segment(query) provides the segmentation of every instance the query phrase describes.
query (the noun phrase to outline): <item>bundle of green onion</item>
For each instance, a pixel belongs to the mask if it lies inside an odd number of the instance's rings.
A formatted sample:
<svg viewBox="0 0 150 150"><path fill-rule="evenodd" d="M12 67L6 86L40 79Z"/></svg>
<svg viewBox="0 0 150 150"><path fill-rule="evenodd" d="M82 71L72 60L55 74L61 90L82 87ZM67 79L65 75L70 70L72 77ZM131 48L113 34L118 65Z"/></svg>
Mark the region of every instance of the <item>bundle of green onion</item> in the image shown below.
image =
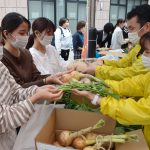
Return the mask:
<svg viewBox="0 0 150 150"><path fill-rule="evenodd" d="M111 96L117 99L119 99L120 98L118 94L115 93L108 87L102 82L98 82L86 83L82 83L73 81L73 82L59 86L59 89L65 92L71 92L72 89L77 89L81 91L89 91L93 93L98 94L104 97L107 96Z"/></svg>

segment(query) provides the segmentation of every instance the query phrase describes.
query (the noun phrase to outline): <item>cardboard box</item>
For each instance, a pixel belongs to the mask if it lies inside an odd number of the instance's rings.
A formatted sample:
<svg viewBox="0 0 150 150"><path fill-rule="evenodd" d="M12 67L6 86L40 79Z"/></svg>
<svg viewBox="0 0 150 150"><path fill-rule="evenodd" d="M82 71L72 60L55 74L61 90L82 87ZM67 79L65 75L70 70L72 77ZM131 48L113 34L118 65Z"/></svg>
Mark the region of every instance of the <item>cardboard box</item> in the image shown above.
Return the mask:
<svg viewBox="0 0 150 150"><path fill-rule="evenodd" d="M73 110L66 109L62 109L56 108L52 113L47 122L41 130L39 134L37 136L35 140L36 142L36 146L38 150L68 150L68 149L64 147L65 148L58 147L51 145L54 142L58 132L62 130L67 130L74 131L78 130L94 125L98 120L103 119L105 120L105 126L95 131L95 132L108 135L109 134L113 134L114 130L116 124L115 121L108 117L100 114L99 113L85 112ZM115 150L144 150L148 150L148 148L145 141L143 136L142 131L137 131L138 135L140 135L140 142L137 143L135 142L125 144L117 145L116 146Z"/></svg>

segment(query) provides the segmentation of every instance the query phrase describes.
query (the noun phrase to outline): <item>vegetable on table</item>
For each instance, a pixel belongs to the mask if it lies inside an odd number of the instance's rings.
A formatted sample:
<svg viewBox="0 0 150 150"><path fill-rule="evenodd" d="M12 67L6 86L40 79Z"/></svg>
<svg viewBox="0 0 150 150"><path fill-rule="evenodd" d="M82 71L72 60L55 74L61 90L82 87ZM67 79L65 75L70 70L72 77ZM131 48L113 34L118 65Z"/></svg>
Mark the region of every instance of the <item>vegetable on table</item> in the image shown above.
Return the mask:
<svg viewBox="0 0 150 150"><path fill-rule="evenodd" d="M84 136L76 137L78 138L74 139L73 144L72 144L74 148L78 149L82 149L88 146L95 145L93 146L97 149L103 149L105 150L104 146L105 147L106 145L106 143L109 148L110 149L112 145L112 143L124 143L133 141L137 142L138 140L138 136L136 135L130 135L124 134L122 135L105 135L107 136L97 135L96 137L92 137L89 139L88 139Z"/></svg>
<svg viewBox="0 0 150 150"><path fill-rule="evenodd" d="M102 119L98 121L94 126L86 128L76 132L66 131L62 131L58 137L58 139L57 139L59 143L63 146L67 146L71 145L72 141L77 137L90 132L96 129L103 127L105 123L104 120L103 121Z"/></svg>

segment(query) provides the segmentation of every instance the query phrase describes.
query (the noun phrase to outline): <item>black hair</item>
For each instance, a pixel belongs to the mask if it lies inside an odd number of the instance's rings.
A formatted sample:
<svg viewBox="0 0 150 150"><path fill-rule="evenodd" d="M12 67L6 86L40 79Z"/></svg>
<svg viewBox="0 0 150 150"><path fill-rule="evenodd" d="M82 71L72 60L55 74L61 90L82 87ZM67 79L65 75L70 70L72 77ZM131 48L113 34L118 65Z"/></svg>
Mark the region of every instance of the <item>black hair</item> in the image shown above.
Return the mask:
<svg viewBox="0 0 150 150"><path fill-rule="evenodd" d="M130 19L137 16L137 21L140 25L142 27L146 22L150 22L150 5L146 4L138 6L137 6L132 9L127 15L127 20L131 20Z"/></svg>
<svg viewBox="0 0 150 150"><path fill-rule="evenodd" d="M104 32L108 34L109 34L109 33L114 31L114 27L112 23L106 23L104 26Z"/></svg>
<svg viewBox="0 0 150 150"><path fill-rule="evenodd" d="M84 21L79 21L77 24L77 28L76 26L77 31L81 29L86 26L86 22Z"/></svg>
<svg viewBox="0 0 150 150"><path fill-rule="evenodd" d="M3 32L4 31L6 30L8 33L11 33L19 27L19 25L23 23L24 22L28 24L29 31L31 26L31 25L28 19L27 19L23 16L20 14L15 12L11 12L11 13L6 14L2 20L1 25L1 27L2 35L4 39L6 38Z"/></svg>
<svg viewBox="0 0 150 150"><path fill-rule="evenodd" d="M44 32L43 31L48 29L49 30L53 32L55 32L56 28L53 22L47 18L43 17L38 17L40 18L35 19L33 23L32 24L32 33L29 38L26 48L27 49L31 48L32 47L34 43L34 39L36 36L35 37L35 32L36 30L40 32Z"/></svg>
<svg viewBox="0 0 150 150"><path fill-rule="evenodd" d="M67 22L68 20L69 22L69 19L64 17L63 17L61 18L60 18L59 22L59 26L63 26L63 24Z"/></svg>
<svg viewBox="0 0 150 150"><path fill-rule="evenodd" d="M118 18L116 25L114 26L117 26L121 23L125 23L125 20L120 18L119 20Z"/></svg>

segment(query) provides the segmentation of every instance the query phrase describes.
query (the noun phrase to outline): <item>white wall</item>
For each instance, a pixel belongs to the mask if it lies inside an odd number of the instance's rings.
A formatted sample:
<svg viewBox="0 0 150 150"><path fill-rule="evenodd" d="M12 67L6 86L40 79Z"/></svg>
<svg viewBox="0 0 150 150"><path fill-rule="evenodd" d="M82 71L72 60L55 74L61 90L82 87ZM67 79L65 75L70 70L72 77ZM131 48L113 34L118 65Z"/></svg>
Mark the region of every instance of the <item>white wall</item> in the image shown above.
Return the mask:
<svg viewBox="0 0 150 150"><path fill-rule="evenodd" d="M95 27L98 29L103 29L103 27L108 21L109 23L109 14L110 4L110 0L96 0L96 7L95 22Z"/></svg>
<svg viewBox="0 0 150 150"><path fill-rule="evenodd" d="M17 12L25 16L26 17L28 17L27 1L28 0L0 0L0 24L2 19L7 13L12 12Z"/></svg>

